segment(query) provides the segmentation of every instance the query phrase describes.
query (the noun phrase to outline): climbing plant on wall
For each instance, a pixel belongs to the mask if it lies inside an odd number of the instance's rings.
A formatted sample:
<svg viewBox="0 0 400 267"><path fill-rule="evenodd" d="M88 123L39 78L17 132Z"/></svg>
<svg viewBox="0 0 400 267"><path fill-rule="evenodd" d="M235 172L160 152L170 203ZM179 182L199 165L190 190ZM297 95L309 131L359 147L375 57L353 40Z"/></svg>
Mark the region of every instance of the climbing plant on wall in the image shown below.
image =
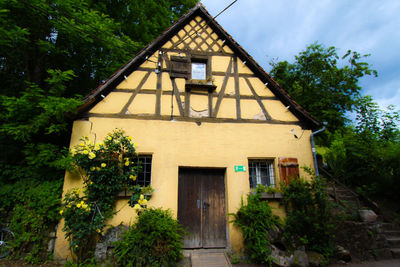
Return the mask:
<svg viewBox="0 0 400 267"><path fill-rule="evenodd" d="M69 241L70 248L76 256L78 262L90 255L95 244L96 238L101 234L105 227L107 219L109 219L116 213L114 209L116 201L116 195L124 188L130 189L137 193L138 188L129 181L135 181L140 167L133 161L136 157L135 144L131 136L126 136L123 130L118 129L107 135L103 142L95 144L90 141L88 137L83 137L80 143L71 150L71 171L78 173L83 180L84 185L82 189L74 189L65 195L60 214L64 217L65 221L64 230ZM133 194L132 199L128 203L138 211L146 207L147 201L146 197L142 195Z"/></svg>

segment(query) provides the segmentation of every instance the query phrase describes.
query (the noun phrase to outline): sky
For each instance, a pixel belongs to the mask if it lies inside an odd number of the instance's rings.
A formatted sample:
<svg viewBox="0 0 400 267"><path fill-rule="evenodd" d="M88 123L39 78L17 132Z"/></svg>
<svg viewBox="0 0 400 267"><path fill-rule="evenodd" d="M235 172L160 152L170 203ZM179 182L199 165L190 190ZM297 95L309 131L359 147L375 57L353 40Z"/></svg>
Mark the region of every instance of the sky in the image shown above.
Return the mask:
<svg viewBox="0 0 400 267"><path fill-rule="evenodd" d="M305 49L309 45L315 42L322 44L326 47L335 46L338 50L338 55L343 56L349 49L363 55L370 54L365 60L378 72L378 77L364 77L359 81L363 89L362 94L371 95L382 109L391 104L400 109L400 0L239 0L215 19L267 72L272 68L269 64L272 60L294 62L294 56ZM201 0L203 4L212 16L215 16L234 0Z"/></svg>

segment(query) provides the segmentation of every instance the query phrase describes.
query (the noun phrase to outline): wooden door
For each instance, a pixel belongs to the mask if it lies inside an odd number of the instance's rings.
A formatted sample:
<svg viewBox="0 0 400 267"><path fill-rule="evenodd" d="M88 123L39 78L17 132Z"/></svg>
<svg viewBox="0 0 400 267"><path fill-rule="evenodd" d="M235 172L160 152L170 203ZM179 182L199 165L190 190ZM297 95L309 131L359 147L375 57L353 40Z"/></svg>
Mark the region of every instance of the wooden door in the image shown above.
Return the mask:
<svg viewBox="0 0 400 267"><path fill-rule="evenodd" d="M219 169L180 168L179 173L178 198L178 221L186 228L189 233L185 238L183 244L185 248L209 248L226 247L226 230L225 207L225 197L224 174L224 170Z"/></svg>

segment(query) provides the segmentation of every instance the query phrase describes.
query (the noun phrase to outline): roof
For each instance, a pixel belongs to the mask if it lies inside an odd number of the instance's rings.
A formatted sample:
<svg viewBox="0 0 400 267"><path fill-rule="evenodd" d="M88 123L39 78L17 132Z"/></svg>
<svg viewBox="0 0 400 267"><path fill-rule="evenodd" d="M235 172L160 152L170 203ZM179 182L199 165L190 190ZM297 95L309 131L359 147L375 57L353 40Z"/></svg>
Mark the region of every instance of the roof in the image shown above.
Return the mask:
<svg viewBox="0 0 400 267"><path fill-rule="evenodd" d="M243 48L224 30L208 12L201 3L197 3L189 12L184 15L153 41L140 51L137 55L121 68L102 84L100 85L88 95L84 99L84 104L78 110L78 114L82 114L99 102L124 79L124 76L128 76L146 60L146 56L150 56L159 49L171 38L188 23L197 16L201 17L207 22L209 27L220 37L243 62L246 61L246 66L264 83L268 85L268 87L285 106L288 106L292 113L303 123L306 128L317 129L322 124L292 99L289 95Z"/></svg>

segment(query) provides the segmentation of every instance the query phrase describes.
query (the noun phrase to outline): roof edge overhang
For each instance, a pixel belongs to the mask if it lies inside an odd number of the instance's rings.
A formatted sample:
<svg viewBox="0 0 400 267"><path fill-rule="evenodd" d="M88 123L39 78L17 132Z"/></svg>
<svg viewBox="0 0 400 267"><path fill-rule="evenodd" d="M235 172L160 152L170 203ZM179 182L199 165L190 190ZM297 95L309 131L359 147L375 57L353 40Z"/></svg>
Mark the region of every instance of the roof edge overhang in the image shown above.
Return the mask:
<svg viewBox="0 0 400 267"><path fill-rule="evenodd" d="M268 87L282 103L290 108L292 113L302 122L304 128L314 130L322 126L322 124L292 99L286 91L282 89L278 83L236 42L216 21L208 12L201 3L197 3L192 9L178 20L170 27L144 48L131 60L116 72L107 80L84 98L84 104L78 110L78 116L83 113L87 112L89 109L102 100L104 96L108 94L112 90L123 81L124 77L129 75L146 60L146 56L150 56L159 49L185 25L197 16L202 17L219 37L225 40L225 42L238 57L244 62L246 62L246 66L254 72L255 74L263 83L268 85Z"/></svg>

